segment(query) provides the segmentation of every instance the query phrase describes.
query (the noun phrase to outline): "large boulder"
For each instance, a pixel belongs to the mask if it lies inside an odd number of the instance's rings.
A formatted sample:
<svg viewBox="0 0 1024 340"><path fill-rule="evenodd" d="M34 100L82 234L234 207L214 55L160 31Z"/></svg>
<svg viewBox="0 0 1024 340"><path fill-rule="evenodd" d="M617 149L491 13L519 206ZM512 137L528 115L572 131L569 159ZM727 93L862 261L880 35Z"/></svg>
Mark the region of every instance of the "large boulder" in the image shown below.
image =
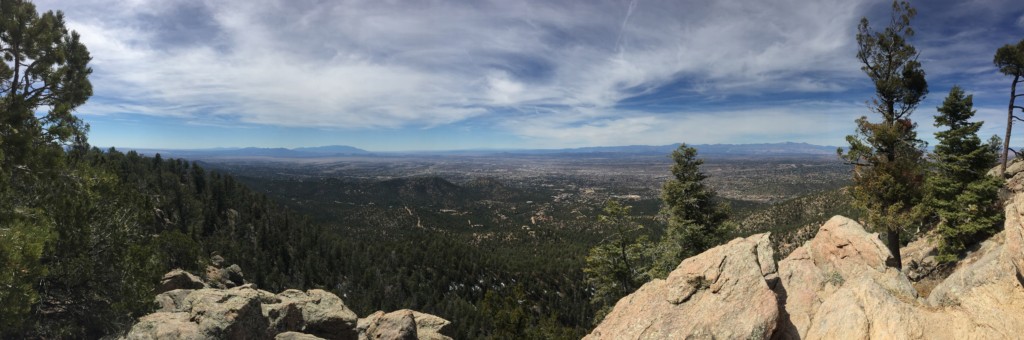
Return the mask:
<svg viewBox="0 0 1024 340"><path fill-rule="evenodd" d="M586 339L675 339L693 336L705 338L750 338L763 339L769 337L775 329L779 318L779 307L772 286L777 284L778 276L768 234L759 234L746 238L740 238L685 260L664 280L653 280L632 294L620 300L599 326L588 335Z"/></svg>
<svg viewBox="0 0 1024 340"><path fill-rule="evenodd" d="M842 217L833 218L820 229L818 235L778 265L782 280L777 289L785 311L774 339L820 339L843 338L862 339L885 338L912 339L1015 338L1024 330L1024 291L1018 269L1012 264L1024 256L1019 247L1024 243L1024 235L1019 212L1024 210L1015 197L1007 207L1007 221L1004 232L990 239L959 263L950 276L936 286L927 297L918 297L905 275L888 266L891 256L875 235L866 233L856 222Z"/></svg>
<svg viewBox="0 0 1024 340"><path fill-rule="evenodd" d="M423 340L451 340L452 338L444 334L446 331L446 327L452 323L447 320L437 316L416 311L412 311L416 323L417 335L418 339Z"/></svg>
<svg viewBox="0 0 1024 340"><path fill-rule="evenodd" d="M356 329L357 317L343 302L340 298L333 294L319 289L310 290L306 292L290 289L276 295L276 302L263 305L264 314L268 319L270 329L278 331L297 331L315 335L328 339L357 339Z"/></svg>
<svg viewBox="0 0 1024 340"><path fill-rule="evenodd" d="M409 339L432 340L451 340L452 338L444 334L445 328L451 322L437 316L406 309L387 313L379 311L358 320L357 328L360 340L385 339ZM410 324L409 316L413 317Z"/></svg>
<svg viewBox="0 0 1024 340"><path fill-rule="evenodd" d="M209 338L232 339L262 339L270 337L265 331L268 327L268 322L263 316L259 297L260 293L254 288L247 286L243 286L225 290L211 289L202 289L193 292L186 297L184 303L184 309L190 313L190 320L198 324L201 333Z"/></svg>
<svg viewBox="0 0 1024 340"><path fill-rule="evenodd" d="M199 277L181 269L174 269L163 276L160 281L160 285L157 292L160 293L177 289L198 289L205 288L206 284Z"/></svg>
<svg viewBox="0 0 1024 340"><path fill-rule="evenodd" d="M381 311L376 312L365 318L358 321L359 340L389 339L398 340L413 340L418 339L417 325L414 313L410 310L405 309L385 314Z"/></svg>
<svg viewBox="0 0 1024 340"><path fill-rule="evenodd" d="M868 234L858 222L836 215L821 227L815 237L796 250L778 264L781 283L775 288L784 310L776 338L805 338L813 323L820 321L815 315L821 312L832 313L819 308L834 294L849 283L858 283L865 280L877 285L884 290L905 299L917 299L916 291L904 275L893 267L895 259L876 234ZM856 313L851 309L845 312ZM852 315L850 321L855 322Z"/></svg>

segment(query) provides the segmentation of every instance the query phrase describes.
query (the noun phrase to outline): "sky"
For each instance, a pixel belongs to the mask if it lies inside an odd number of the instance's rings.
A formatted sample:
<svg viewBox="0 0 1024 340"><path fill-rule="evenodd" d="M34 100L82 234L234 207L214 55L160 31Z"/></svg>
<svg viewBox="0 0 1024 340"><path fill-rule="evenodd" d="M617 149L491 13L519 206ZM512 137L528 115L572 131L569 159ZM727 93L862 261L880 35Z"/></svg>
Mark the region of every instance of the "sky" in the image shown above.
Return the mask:
<svg viewBox="0 0 1024 340"><path fill-rule="evenodd" d="M856 59L856 27L863 16L878 30L888 24L891 2L868 0L673 0L669 1L625 0L409 1L387 0L35 0L39 10L64 10L68 26L79 33L92 56L94 96L76 111L89 125L92 145L142 148L281 147L348 145L375 151L549 148L632 145L801 142L840 146L855 127L854 120L865 114L874 89ZM1024 0L940 0L911 2L919 11L913 22L914 38L931 92L912 117L919 125L919 136L933 144L935 109L954 84L973 94L978 119L986 122L981 135L1003 134L1011 79L998 73L991 60L997 47L1024 39ZM1017 133L1013 145L1024 145L1024 133Z"/></svg>

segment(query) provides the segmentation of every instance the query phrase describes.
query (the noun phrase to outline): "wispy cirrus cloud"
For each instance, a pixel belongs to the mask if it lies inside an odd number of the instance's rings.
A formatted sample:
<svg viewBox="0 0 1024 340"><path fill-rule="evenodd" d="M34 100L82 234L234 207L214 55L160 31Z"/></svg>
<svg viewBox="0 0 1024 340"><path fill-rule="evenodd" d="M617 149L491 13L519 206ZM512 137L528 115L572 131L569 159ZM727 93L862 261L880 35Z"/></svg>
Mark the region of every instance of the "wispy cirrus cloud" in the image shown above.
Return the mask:
<svg viewBox="0 0 1024 340"><path fill-rule="evenodd" d="M775 140L837 140L814 131L838 115L849 121L848 109L819 104L825 102L851 102L850 93L862 94L865 81L854 59L854 30L860 17L887 9L886 2L870 0L690 1L400 1L172 0L84 0L72 2L38 1L40 7L66 10L70 26L81 33L93 56L95 98L79 111L86 115L135 115L182 118L188 121L350 129L434 129L481 121L527 140L560 145L621 144L626 136L642 143L669 143L685 135L699 142L760 138ZM944 44L939 37L921 36L925 46L936 46L936 54L924 54L938 74L954 74L954 63L981 64L943 56L968 55L983 28L961 32L956 44ZM701 124L716 127L717 136L693 127ZM839 110L819 117L820 110ZM773 132L758 133L756 126ZM722 116L745 117L733 121Z"/></svg>

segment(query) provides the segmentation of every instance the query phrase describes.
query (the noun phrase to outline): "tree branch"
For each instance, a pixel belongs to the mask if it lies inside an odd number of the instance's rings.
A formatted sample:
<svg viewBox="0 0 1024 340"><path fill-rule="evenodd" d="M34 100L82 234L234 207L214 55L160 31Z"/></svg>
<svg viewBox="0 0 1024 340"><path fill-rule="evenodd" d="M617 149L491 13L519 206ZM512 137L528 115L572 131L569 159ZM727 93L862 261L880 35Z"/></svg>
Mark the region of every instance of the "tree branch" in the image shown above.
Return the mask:
<svg viewBox="0 0 1024 340"><path fill-rule="evenodd" d="M846 161L848 162L844 162L844 164L848 165L865 166L872 166L871 164L867 164L853 161Z"/></svg>
<svg viewBox="0 0 1024 340"><path fill-rule="evenodd" d="M1015 157L1015 158L1021 156L1021 153L1016 150L1015 150L1012 148L1008 148L1006 149L1014 153Z"/></svg>

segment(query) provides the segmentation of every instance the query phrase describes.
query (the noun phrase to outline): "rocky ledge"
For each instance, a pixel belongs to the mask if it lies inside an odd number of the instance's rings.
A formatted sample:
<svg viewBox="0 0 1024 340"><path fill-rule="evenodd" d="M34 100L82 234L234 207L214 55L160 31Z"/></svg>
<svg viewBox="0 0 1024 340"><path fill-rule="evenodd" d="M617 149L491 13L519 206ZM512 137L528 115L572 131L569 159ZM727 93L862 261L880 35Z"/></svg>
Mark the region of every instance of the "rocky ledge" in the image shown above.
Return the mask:
<svg viewBox="0 0 1024 340"><path fill-rule="evenodd" d="M780 261L775 261L768 234L739 238L684 261L664 280L654 280L618 302L612 311L586 339L679 339L683 338L768 339L921 339L990 339L1019 338L1024 332L1024 172L1021 167L1010 167L1004 230L983 243L955 267L947 278L937 283L927 296L921 296L907 275L894 268L895 259L875 234L868 233L855 221L838 215L821 226L815 237ZM904 268L915 281L928 272L922 270L929 261L929 251L915 248L904 261Z"/></svg>
<svg viewBox="0 0 1024 340"><path fill-rule="evenodd" d="M442 334L449 321L436 316L409 310L402 310L389 313L377 312L363 319L358 319L356 314L347 307L339 297L327 291L316 289L305 291L290 289L277 294L257 289L254 285L245 283L240 269L236 265L225 268L209 267L205 274L207 281L183 270L175 270L166 274L161 281L162 291L154 300L159 308L156 312L142 317L132 328L125 339L304 339L423 339L438 340L451 338Z"/></svg>

